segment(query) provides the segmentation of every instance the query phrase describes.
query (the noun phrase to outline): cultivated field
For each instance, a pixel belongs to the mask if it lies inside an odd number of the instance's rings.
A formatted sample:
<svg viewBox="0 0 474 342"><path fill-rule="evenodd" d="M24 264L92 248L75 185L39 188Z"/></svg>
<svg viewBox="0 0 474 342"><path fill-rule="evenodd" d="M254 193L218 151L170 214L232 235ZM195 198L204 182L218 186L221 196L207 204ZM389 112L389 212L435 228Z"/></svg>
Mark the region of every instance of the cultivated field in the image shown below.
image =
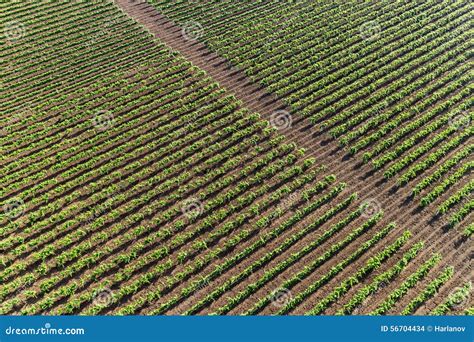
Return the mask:
<svg viewBox="0 0 474 342"><path fill-rule="evenodd" d="M473 5L466 1L158 1L118 0L114 2L1 2L0 165L0 314L307 314L311 315L386 314L473 314L472 266L473 198L472 28L469 23Z"/></svg>

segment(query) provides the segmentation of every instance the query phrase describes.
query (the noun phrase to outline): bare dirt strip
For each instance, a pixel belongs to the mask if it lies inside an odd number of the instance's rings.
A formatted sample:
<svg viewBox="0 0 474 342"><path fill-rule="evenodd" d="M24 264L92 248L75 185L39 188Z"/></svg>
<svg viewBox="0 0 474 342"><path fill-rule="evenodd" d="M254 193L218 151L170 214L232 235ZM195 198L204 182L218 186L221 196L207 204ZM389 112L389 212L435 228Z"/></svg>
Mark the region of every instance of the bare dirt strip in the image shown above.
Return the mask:
<svg viewBox="0 0 474 342"><path fill-rule="evenodd" d="M472 274L472 249L467 241L461 241L459 228L445 232L441 229L442 223L438 220L432 220L436 205L424 210L418 210L418 200L408 200L411 190L408 185L393 194L394 180L384 181L383 172L373 172L370 164L360 164L360 157L348 157L346 152L339 147L338 143L323 132L316 131L307 120L300 118L296 112L292 117L292 127L280 131L291 141L306 149L308 157L314 156L320 164L328 165L328 172L336 174L338 180L348 183L348 193L357 192L362 200L368 199L377 203L384 212L384 217L379 227L393 221L398 222L397 235L408 229L413 233L415 241L425 241L426 246L419 257L425 260L435 252L441 253L443 257L435 272L426 278L433 280L446 265L454 265L456 274L453 280L449 283L451 287L459 286L467 274ZM181 28L161 14L150 5L141 1L115 0L116 4L163 42L214 78L220 85L236 95L247 108L261 114L263 118L270 120L274 111L283 110L290 111L281 100L250 80L243 72L232 66L230 62L207 49L202 42L185 39ZM419 261L410 264L398 279L406 279L407 275L415 271L420 265ZM260 296L252 297L237 306L247 309ZM380 302L388 293L388 288L376 294L374 302ZM266 286L255 293L263 295L271 290L273 285ZM416 294L412 290L404 299L404 304L414 298ZM176 313L189 306L190 302L186 301L180 305ZM235 291L230 291L229 298L243 288L237 286ZM290 277L291 270L287 270L284 278ZM417 312L424 313L428 311L421 307ZM195 302L201 299L198 295L191 301ZM237 309L230 313L242 312ZM435 304L431 301L430 308ZM223 299L219 304L224 304ZM226 272L225 277L230 276Z"/></svg>

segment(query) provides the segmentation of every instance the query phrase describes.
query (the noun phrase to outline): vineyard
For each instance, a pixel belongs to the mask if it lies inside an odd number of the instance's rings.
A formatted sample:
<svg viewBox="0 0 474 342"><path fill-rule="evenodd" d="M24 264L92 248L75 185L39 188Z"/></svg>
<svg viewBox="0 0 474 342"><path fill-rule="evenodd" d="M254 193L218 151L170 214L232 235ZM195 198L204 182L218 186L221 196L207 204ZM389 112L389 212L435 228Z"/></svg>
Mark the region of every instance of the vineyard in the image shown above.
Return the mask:
<svg viewBox="0 0 474 342"><path fill-rule="evenodd" d="M467 1L257 1L120 0L95 2L4 2L0 4L0 167L0 315L163 315L301 315L474 314L472 243L474 200L473 160L472 31L469 21L473 6Z"/></svg>

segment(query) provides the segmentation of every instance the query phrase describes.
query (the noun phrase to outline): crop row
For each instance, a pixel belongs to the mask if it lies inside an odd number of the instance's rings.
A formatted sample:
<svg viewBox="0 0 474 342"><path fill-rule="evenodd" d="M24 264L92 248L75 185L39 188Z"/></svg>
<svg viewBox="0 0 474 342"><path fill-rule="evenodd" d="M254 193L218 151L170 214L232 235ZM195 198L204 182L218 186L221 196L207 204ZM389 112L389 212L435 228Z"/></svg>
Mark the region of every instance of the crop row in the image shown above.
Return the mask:
<svg viewBox="0 0 474 342"><path fill-rule="evenodd" d="M403 257L403 258L387 271L384 272L376 276L371 283L361 288L341 309L336 312L337 315L343 315L350 314L372 294L376 293L381 288L385 287L401 273L416 256L424 246L423 242L419 242L412 247Z"/></svg>
<svg viewBox="0 0 474 342"><path fill-rule="evenodd" d="M388 297L379 304L376 309L371 312L370 315L381 315L386 313L395 306L398 301L407 293L409 289L414 288L428 273L441 259L441 257L439 254L435 254L423 264L413 273L407 277L405 281L392 292L388 296Z"/></svg>
<svg viewBox="0 0 474 342"><path fill-rule="evenodd" d="M402 315L408 315L413 314L416 309L420 306L428 299L436 295L440 287L446 283L453 275L454 271L453 267L446 267L442 273L435 279L426 286L426 288L421 291L402 311Z"/></svg>
<svg viewBox="0 0 474 342"><path fill-rule="evenodd" d="M304 314L306 315L317 315L323 312L333 303L337 301L342 296L359 283L372 272L380 268L385 261L396 253L406 242L410 236L410 234L407 230L402 236L397 239L394 243L387 247L381 252L369 258L365 265L361 268L353 275L343 280L340 285L335 287L328 295L309 311ZM404 263L413 258L421 248L419 244L413 247L413 248L403 256Z"/></svg>

